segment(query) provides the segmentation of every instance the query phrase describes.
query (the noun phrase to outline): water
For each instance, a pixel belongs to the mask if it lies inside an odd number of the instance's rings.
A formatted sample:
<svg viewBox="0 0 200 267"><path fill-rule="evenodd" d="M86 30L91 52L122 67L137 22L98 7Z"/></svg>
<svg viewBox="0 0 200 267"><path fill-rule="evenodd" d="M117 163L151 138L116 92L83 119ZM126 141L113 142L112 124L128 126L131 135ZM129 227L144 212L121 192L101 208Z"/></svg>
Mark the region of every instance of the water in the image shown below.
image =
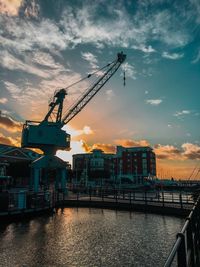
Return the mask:
<svg viewBox="0 0 200 267"><path fill-rule="evenodd" d="M184 219L160 215L108 210L81 208L66 208L63 212L59 212L53 216L49 216L38 217L33 220L1 226L0 231L0 249L1 255L0 266L5 267L43 267L89 267L102 266L109 267L136 266L140 267L144 266L157 267L162 266L175 240L176 233L180 230L184 222Z"/></svg>

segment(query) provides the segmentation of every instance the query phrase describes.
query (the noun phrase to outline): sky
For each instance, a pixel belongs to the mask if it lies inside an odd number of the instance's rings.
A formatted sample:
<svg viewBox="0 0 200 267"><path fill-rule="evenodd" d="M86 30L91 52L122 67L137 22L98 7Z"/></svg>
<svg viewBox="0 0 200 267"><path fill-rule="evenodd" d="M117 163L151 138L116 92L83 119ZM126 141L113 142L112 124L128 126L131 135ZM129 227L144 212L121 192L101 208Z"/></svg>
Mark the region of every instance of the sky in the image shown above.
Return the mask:
<svg viewBox="0 0 200 267"><path fill-rule="evenodd" d="M123 51L127 56L126 61L112 78L76 117L63 128L72 135L71 152L59 151L58 155L62 158L71 162L71 154L87 152L97 147L107 152L115 152L116 145L122 145L126 147L137 146L152 146L157 156L157 173L160 178L173 177L180 179L200 179L200 68L200 0L140 0L136 1L76 0L72 1L64 0L0 0L0 143L20 146L22 124L27 120L42 120L47 112L49 100L57 89L66 87L84 77L90 73L114 60L118 52ZM69 89L65 104L65 111L91 84L87 80ZM123 74L125 70L126 86L123 85Z"/></svg>

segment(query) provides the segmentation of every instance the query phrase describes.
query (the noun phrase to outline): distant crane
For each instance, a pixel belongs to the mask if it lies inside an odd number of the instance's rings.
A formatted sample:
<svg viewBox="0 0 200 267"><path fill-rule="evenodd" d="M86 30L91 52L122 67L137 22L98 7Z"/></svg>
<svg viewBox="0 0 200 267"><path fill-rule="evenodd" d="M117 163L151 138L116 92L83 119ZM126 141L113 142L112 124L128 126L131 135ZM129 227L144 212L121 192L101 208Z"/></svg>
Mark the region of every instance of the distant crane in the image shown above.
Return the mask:
<svg viewBox="0 0 200 267"><path fill-rule="evenodd" d="M45 153L41 157L32 163L33 175L33 183L34 191L38 193L39 187L39 183L42 177L42 173L46 173L50 169L56 169L56 179L57 189L65 190L66 186L66 163L54 155L58 149L70 150L70 135L63 130L62 127L73 119L87 104L97 93L114 74L125 60L126 56L123 52L117 53L117 58L112 62L100 69L101 71L107 69L100 76L96 82L85 91L77 101L70 108L66 114L63 114L63 104L68 88L96 74L96 72L93 73L65 88L63 88L55 92L52 100L49 105L49 109L45 117L42 121L26 121L23 126L22 135L21 146L28 148L40 148ZM44 179L48 185L48 179L47 175ZM47 170L42 172L42 169Z"/></svg>

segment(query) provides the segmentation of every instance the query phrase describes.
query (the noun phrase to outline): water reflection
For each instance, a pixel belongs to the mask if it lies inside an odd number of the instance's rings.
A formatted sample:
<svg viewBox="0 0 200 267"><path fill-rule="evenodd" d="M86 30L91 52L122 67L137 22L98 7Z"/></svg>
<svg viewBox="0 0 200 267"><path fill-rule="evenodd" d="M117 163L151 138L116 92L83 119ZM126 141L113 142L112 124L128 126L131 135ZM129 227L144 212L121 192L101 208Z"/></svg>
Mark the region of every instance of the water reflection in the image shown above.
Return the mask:
<svg viewBox="0 0 200 267"><path fill-rule="evenodd" d="M117 266L163 266L163 263L175 239L175 235L181 228L184 222L183 219L157 215L140 213L96 209L72 208L67 208L62 211L60 209L58 213L51 217L39 217L27 222L19 223L14 223L0 228L0 243L1 259L0 266L39 267L45 266L50 267L74 266L72 267Z"/></svg>

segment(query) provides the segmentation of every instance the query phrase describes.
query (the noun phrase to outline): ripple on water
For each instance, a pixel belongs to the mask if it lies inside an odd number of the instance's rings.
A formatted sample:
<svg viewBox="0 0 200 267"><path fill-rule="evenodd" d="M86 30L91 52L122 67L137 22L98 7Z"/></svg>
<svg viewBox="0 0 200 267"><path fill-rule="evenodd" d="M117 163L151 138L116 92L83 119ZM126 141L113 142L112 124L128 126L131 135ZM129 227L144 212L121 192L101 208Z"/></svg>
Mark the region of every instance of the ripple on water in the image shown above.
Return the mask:
<svg viewBox="0 0 200 267"><path fill-rule="evenodd" d="M13 223L0 228L0 243L1 259L0 266L5 267L27 267L60 267L64 266L75 267L93 267L98 266L113 267L134 266L143 267L162 266L175 240L176 233L180 230L184 222L181 218L151 214L95 209L79 208L67 208L51 217L39 217L27 222Z"/></svg>

